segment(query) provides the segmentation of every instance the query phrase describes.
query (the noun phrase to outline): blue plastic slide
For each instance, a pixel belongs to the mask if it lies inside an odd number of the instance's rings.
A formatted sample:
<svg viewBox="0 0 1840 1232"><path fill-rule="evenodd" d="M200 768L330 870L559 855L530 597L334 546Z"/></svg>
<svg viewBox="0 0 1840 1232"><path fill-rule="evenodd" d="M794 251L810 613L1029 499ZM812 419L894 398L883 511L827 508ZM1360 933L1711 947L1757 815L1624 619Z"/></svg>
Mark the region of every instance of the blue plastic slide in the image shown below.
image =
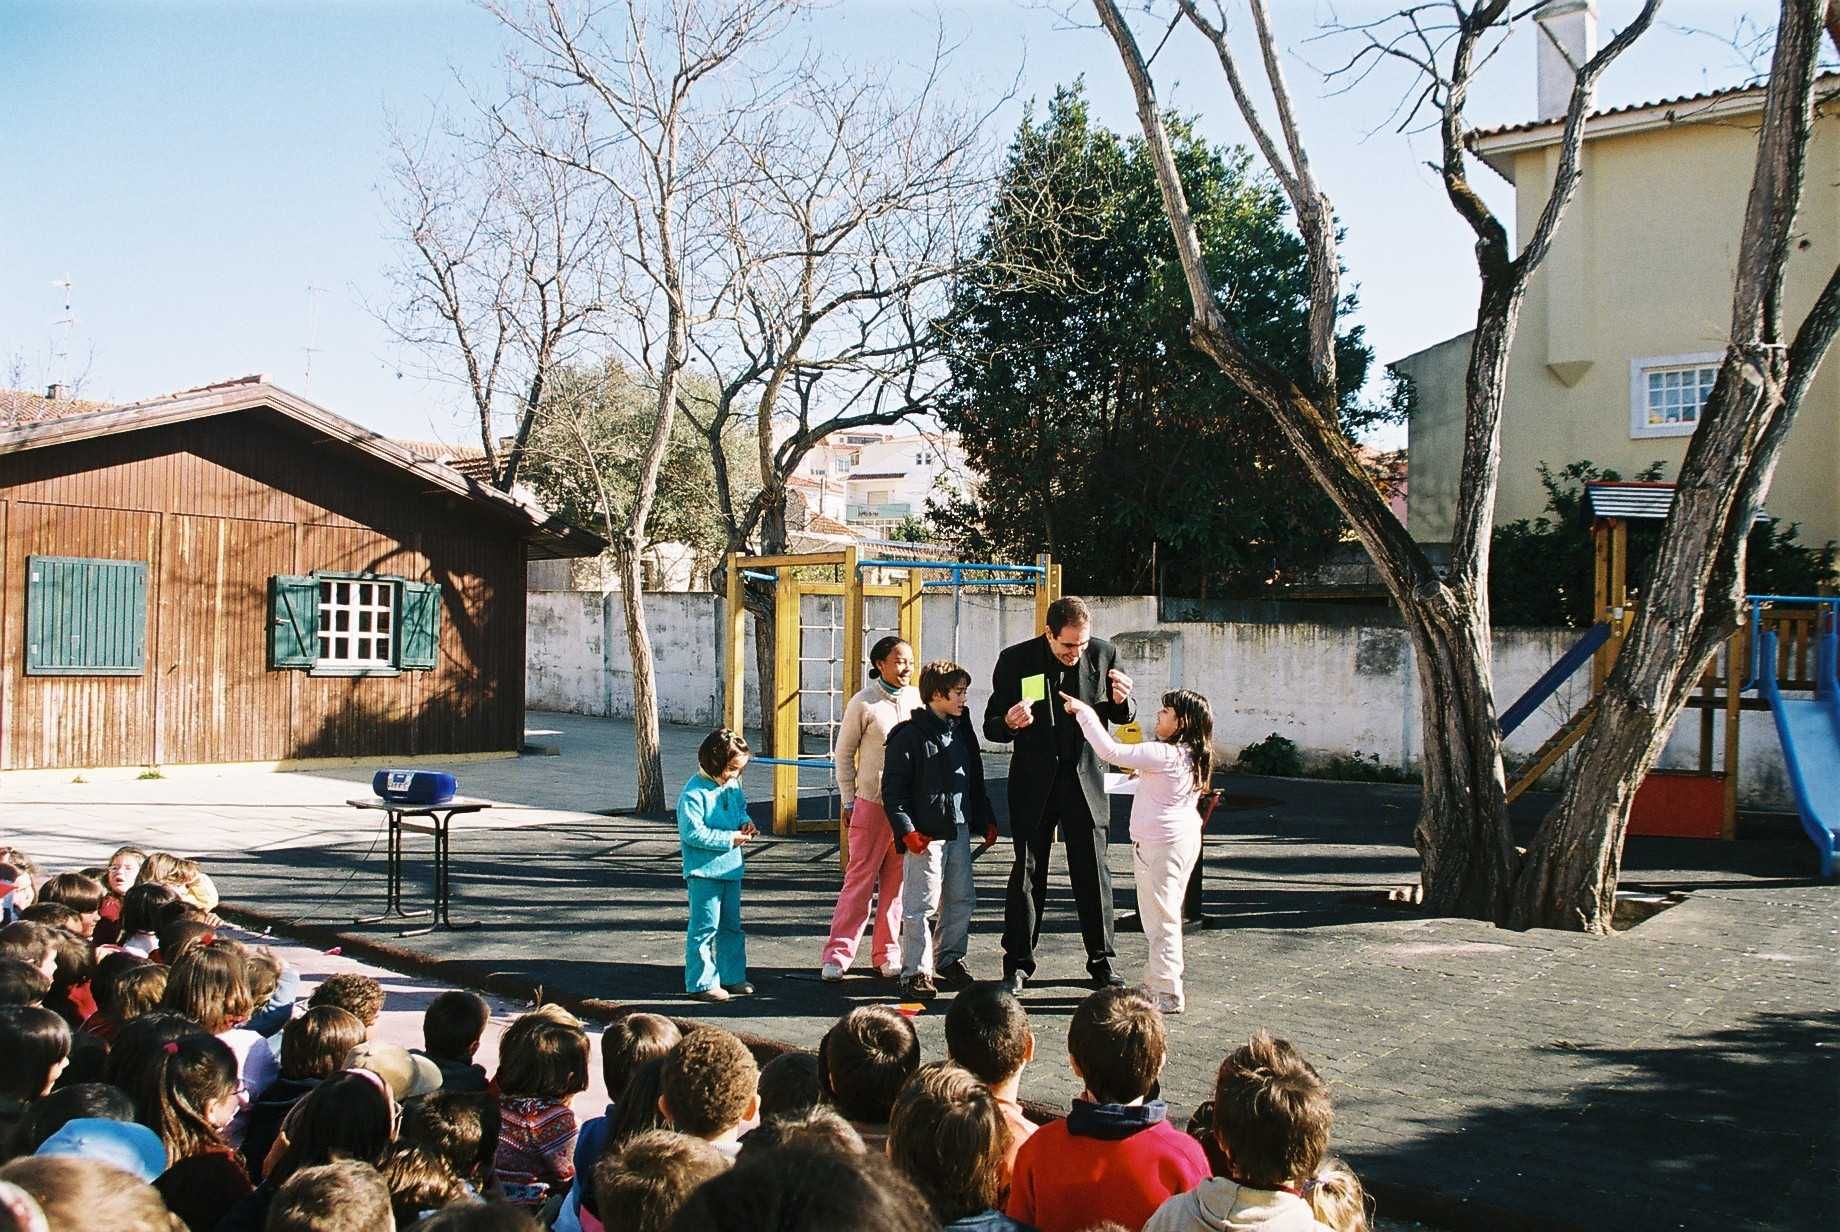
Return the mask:
<svg viewBox="0 0 1840 1232"><path fill-rule="evenodd" d="M1816 643L1816 695L1811 699L1786 699L1780 692L1776 675L1777 635L1772 631L1762 631L1755 683L1773 713L1789 776L1804 827L1819 851L1821 876L1833 877L1836 870L1836 850L1840 843L1840 680L1836 679L1837 640L1840 606L1829 609L1824 618L1825 629Z"/></svg>

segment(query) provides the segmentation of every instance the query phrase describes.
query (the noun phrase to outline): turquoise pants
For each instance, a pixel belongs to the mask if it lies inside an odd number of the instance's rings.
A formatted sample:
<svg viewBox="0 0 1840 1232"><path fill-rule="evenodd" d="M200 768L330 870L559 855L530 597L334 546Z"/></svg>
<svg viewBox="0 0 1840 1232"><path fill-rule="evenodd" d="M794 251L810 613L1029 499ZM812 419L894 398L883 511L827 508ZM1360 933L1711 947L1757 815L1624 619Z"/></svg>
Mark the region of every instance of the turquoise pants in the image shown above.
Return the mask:
<svg viewBox="0 0 1840 1232"><path fill-rule="evenodd" d="M685 952L685 986L689 993L700 993L718 985L732 986L746 979L746 955L740 915L740 879L719 879L690 877L686 879L689 907Z"/></svg>

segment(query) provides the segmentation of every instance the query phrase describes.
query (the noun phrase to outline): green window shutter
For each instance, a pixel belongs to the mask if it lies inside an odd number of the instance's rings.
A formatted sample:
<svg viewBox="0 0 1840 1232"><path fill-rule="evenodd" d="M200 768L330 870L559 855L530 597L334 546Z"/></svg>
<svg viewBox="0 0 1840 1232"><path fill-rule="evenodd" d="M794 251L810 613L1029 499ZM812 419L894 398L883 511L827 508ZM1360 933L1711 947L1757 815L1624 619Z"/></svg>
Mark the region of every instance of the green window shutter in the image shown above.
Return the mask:
<svg viewBox="0 0 1840 1232"><path fill-rule="evenodd" d="M319 581L313 576L274 575L269 579L270 621L268 642L270 668L313 668L318 658L318 619Z"/></svg>
<svg viewBox="0 0 1840 1232"><path fill-rule="evenodd" d="M144 675L147 609L147 562L139 561L43 556L27 556L26 669L27 675Z"/></svg>
<svg viewBox="0 0 1840 1232"><path fill-rule="evenodd" d="M406 670L430 670L436 666L438 649L441 605L441 586L436 582L404 581L401 585L398 666Z"/></svg>

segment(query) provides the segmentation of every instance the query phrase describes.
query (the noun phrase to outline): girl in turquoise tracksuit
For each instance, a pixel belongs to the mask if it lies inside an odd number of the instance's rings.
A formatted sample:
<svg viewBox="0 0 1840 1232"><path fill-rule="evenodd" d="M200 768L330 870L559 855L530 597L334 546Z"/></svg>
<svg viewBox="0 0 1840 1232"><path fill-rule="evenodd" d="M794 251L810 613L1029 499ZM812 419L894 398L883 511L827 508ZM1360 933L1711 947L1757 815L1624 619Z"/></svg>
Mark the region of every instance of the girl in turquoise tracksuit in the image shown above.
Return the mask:
<svg viewBox="0 0 1840 1232"><path fill-rule="evenodd" d="M745 797L738 780L751 752L740 733L718 728L702 741L698 756L700 771L685 784L677 801L676 812L689 905L685 955L685 987L697 999L717 1002L755 991L746 978L745 940L740 921L740 883L744 867L741 848L758 833L747 817Z"/></svg>

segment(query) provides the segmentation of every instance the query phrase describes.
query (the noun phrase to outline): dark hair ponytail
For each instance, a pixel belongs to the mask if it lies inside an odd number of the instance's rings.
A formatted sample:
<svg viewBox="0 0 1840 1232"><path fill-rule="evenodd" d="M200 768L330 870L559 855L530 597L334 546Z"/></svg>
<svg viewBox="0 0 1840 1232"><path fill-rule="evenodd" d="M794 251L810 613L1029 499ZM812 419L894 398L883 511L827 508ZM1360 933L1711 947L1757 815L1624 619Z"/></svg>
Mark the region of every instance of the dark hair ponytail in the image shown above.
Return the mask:
<svg viewBox="0 0 1840 1232"><path fill-rule="evenodd" d="M897 636L885 636L874 643L869 654L870 667L869 678L878 680L882 679L879 664L888 658L898 646L906 644L905 639Z"/></svg>
<svg viewBox="0 0 1840 1232"><path fill-rule="evenodd" d="M1188 751L1197 791L1203 793L1210 789L1213 769L1212 744L1213 715L1206 697L1190 690L1183 689L1164 693L1161 703L1172 710L1176 719L1176 730L1171 741Z"/></svg>

